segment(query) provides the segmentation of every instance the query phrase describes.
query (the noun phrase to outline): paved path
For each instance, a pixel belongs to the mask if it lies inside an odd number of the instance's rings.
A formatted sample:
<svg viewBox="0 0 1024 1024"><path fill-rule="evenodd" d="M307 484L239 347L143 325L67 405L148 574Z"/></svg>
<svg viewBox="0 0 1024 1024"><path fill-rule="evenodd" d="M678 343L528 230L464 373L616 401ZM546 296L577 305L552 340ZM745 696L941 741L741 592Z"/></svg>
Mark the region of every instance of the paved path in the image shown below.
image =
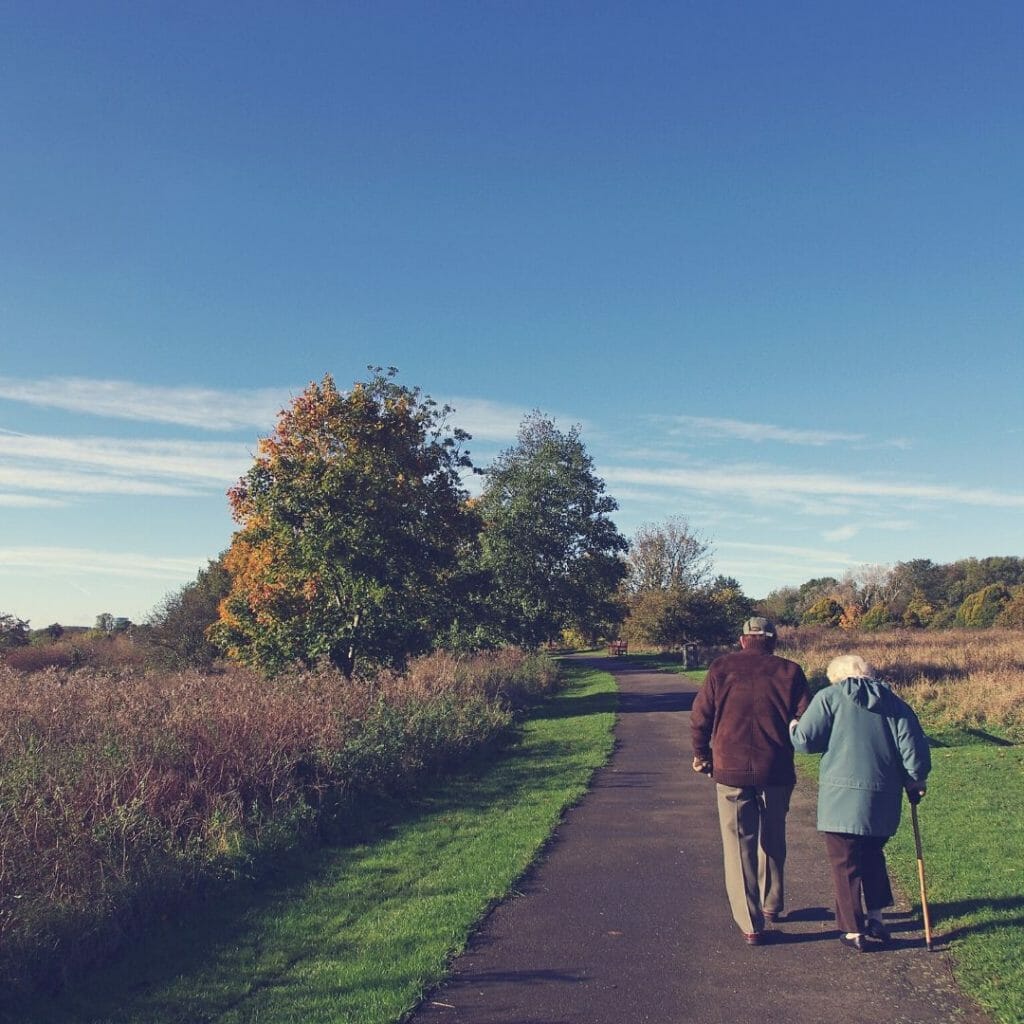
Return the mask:
<svg viewBox="0 0 1024 1024"><path fill-rule="evenodd" d="M415 1024L817 1024L830 1020L840 1024L986 1024L989 1019L958 996L943 952L926 953L918 924L904 911L891 917L895 944L891 950L860 955L840 947L831 913L830 881L821 842L814 828L814 796L807 785L797 787L790 817L786 904L792 918L779 926L779 940L765 947L747 947L732 921L725 897L713 783L689 770L689 712L696 685L682 676L639 670L618 658L595 662L615 673L621 690L616 753L582 803L568 813L545 856L520 885L517 895L496 909L455 964L451 979L431 994L413 1018Z"/></svg>

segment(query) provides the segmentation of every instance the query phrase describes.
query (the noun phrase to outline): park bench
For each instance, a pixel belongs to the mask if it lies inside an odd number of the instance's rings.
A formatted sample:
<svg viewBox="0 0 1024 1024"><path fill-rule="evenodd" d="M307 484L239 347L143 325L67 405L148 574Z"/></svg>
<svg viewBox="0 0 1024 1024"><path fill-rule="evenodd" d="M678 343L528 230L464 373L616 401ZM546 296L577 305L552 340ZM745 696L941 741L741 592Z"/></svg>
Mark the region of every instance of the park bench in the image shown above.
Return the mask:
<svg viewBox="0 0 1024 1024"><path fill-rule="evenodd" d="M610 643L609 648L609 653L613 656L621 656L627 654L628 648L628 642L625 640L615 640Z"/></svg>

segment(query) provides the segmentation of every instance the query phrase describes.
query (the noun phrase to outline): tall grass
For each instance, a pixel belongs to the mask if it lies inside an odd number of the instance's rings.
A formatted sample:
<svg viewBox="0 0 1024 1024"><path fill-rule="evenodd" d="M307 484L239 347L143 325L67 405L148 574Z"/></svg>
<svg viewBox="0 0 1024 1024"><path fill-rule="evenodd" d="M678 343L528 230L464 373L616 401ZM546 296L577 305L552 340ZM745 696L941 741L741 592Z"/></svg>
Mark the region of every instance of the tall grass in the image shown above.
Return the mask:
<svg viewBox="0 0 1024 1024"><path fill-rule="evenodd" d="M550 660L508 651L464 660L439 654L413 664L408 674L351 682L331 670L267 679L239 669L215 675L50 670L27 674L0 667L0 986L22 987L57 981L110 951L138 921L172 908L179 897L212 880L252 871L267 853L319 829L344 829L346 809L365 792L398 792L502 739L518 708L554 686L556 670Z"/></svg>
<svg viewBox="0 0 1024 1024"><path fill-rule="evenodd" d="M873 665L931 725L961 728L992 728L1014 739L1024 740L1024 632L1013 630L988 629L983 631L955 630L936 632L913 630L867 633L804 627L780 630L779 653L801 662L812 682L824 683L826 663L839 654L857 652Z"/></svg>

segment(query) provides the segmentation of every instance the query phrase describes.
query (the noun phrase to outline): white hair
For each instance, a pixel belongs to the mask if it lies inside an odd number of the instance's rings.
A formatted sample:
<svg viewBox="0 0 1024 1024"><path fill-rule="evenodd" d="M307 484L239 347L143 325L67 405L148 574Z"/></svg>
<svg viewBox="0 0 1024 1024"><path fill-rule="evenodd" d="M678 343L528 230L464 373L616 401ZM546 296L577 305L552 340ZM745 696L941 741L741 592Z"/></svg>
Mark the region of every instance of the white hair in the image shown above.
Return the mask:
<svg viewBox="0 0 1024 1024"><path fill-rule="evenodd" d="M874 670L862 657L852 654L847 654L835 658L827 665L826 674L830 682L834 684L851 677L871 678Z"/></svg>

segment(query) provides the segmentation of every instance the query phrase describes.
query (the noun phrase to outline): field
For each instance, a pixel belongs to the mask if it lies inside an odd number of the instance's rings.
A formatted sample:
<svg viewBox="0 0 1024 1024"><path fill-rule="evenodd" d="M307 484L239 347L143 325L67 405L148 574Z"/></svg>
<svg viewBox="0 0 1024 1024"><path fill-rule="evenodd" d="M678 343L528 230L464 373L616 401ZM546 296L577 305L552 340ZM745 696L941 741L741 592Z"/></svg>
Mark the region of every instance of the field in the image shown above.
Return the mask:
<svg viewBox="0 0 1024 1024"><path fill-rule="evenodd" d="M932 742L934 767L920 814L930 907L936 948L950 952L960 984L1003 1024L1019 1024L1024 1018L1024 969L1019 952L1024 948L1024 817L1024 691L1024 635L1018 631L920 631L858 635L803 629L783 636L783 653L802 663L813 682L824 683L824 667L836 654L856 652L867 659L917 710ZM891 871L913 904L919 905L916 857L908 814L887 850ZM813 774L817 758L805 758L803 769Z"/></svg>
<svg viewBox="0 0 1024 1024"><path fill-rule="evenodd" d="M990 736L1018 742L1024 740L1024 633L1016 630L954 630L939 632L912 630L856 634L836 630L805 628L780 630L780 653L801 663L813 684L824 685L826 664L838 654L859 653L916 708L931 736L941 741L947 731L953 741Z"/></svg>

